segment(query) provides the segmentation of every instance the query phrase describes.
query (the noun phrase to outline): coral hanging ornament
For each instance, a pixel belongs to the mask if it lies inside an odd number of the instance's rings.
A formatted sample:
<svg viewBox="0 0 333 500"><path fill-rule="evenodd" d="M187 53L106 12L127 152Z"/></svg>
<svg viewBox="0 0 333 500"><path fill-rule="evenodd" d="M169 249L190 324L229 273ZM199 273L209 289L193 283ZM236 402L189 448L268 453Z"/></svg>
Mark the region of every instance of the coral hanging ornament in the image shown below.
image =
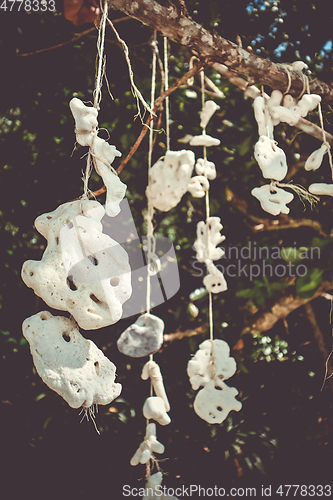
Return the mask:
<svg viewBox="0 0 333 500"><path fill-rule="evenodd" d="M204 386L211 380L215 380L218 386L222 382L220 381L226 380L235 374L237 366L234 358L230 357L230 349L228 343L219 339L212 340L206 340L199 345L199 348L191 360L188 362L187 371L192 387L196 391L199 387Z"/></svg>
<svg viewBox="0 0 333 500"><path fill-rule="evenodd" d="M283 98L283 93L277 90L273 90L270 97L267 102L267 105L274 125L284 122L294 127L300 119L305 116L311 111L316 108L321 101L321 97L316 94L304 94L298 103L298 104L290 106L290 101L285 101L286 106L281 105Z"/></svg>
<svg viewBox="0 0 333 500"><path fill-rule="evenodd" d="M143 414L146 419L153 419L157 421L161 425L167 425L172 421L167 413L163 399L157 396L152 396L147 398L144 404L143 409Z"/></svg>
<svg viewBox="0 0 333 500"><path fill-rule="evenodd" d="M138 465L139 463L143 464L147 463L150 459L153 453L157 453L161 454L165 452L165 448L156 438L156 423L149 423L146 428L146 434L144 440L132 458L130 462L131 465L134 466Z"/></svg>
<svg viewBox="0 0 333 500"><path fill-rule="evenodd" d="M256 159L262 172L264 178L279 181L283 180L287 174L288 168L285 154L283 150L276 146L276 142L272 140L265 136L261 136L255 145L254 152L255 159Z"/></svg>
<svg viewBox="0 0 333 500"><path fill-rule="evenodd" d="M314 194L315 195L324 195L333 196L333 184L321 183L315 183L310 185L308 189L310 193Z"/></svg>
<svg viewBox="0 0 333 500"><path fill-rule="evenodd" d="M223 274L214 264L208 262L207 267L208 273L203 279L203 283L209 293L210 292L216 294L227 290L227 284Z"/></svg>
<svg viewBox="0 0 333 500"><path fill-rule="evenodd" d="M198 416L211 424L220 424L226 419L230 411L241 411L242 405L235 397L237 396L238 392L236 388L228 386L222 382L217 386L215 381L211 380L205 387L198 392L194 401L194 409Z"/></svg>
<svg viewBox="0 0 333 500"><path fill-rule="evenodd" d="M259 200L262 208L264 210L272 215L276 216L280 214L288 214L291 210L285 205L292 201L294 197L291 193L287 192L282 189L275 186L265 185L260 187L254 188L251 192L252 195Z"/></svg>
<svg viewBox="0 0 333 500"><path fill-rule="evenodd" d="M218 217L208 217L206 221L202 221L198 222L197 227L197 238L194 243L194 247L196 251L196 257L199 262L204 262L208 261L219 260L224 254L223 248L217 248L217 245L224 241L226 239L225 236L220 234L220 231L224 228L220 222L222 220Z"/></svg>
<svg viewBox="0 0 333 500"><path fill-rule="evenodd" d="M221 108L213 101L211 100L207 101L206 101L200 113L201 122L200 123L201 128L206 128L207 125L209 121L215 112Z"/></svg>
<svg viewBox="0 0 333 500"><path fill-rule="evenodd" d="M167 151L164 158L160 159L151 167L149 183L146 190L146 195L152 205L156 208L162 211L168 211L177 205L187 190L192 174L195 162L195 156L193 152L188 150L182 150L180 151Z"/></svg>
<svg viewBox="0 0 333 500"><path fill-rule="evenodd" d="M153 360L149 360L144 366L142 372L141 377L144 381L150 378L155 394L159 397L164 401L165 409L167 412L170 411L170 405L168 400L163 382L163 377L162 377L159 365Z"/></svg>
<svg viewBox="0 0 333 500"><path fill-rule="evenodd" d="M29 287L51 307L70 312L81 328L90 330L104 327L115 323L122 317L122 304L130 298L132 292L131 285L131 275L128 256L124 249L107 235L102 233L102 225L100 221L104 214L104 209L98 202L86 200L78 200L60 205L55 211L39 216L35 222L36 229L48 240L47 247L40 261L26 261L23 266L21 275L24 282Z"/></svg>
<svg viewBox="0 0 333 500"><path fill-rule="evenodd" d="M160 500L178 500L176 497L163 494L162 482L163 478L163 474L159 471L149 477L145 485L145 494L142 498L142 500L155 500L159 499Z"/></svg>
<svg viewBox="0 0 333 500"><path fill-rule="evenodd" d="M321 165L323 160L324 155L328 152L329 146L328 144L323 143L320 148L316 150L310 155L306 161L304 166L307 171L313 170L317 170Z"/></svg>
<svg viewBox="0 0 333 500"><path fill-rule="evenodd" d="M188 185L187 190L191 193L193 197L197 197L199 198L204 197L209 188L209 182L205 176L201 175L197 176L192 177Z"/></svg>
<svg viewBox="0 0 333 500"><path fill-rule="evenodd" d="M213 181L216 177L216 170L215 165L213 162L206 160L208 159L199 158L196 163L195 168L196 173L200 176L204 176L208 179Z"/></svg>
<svg viewBox="0 0 333 500"><path fill-rule="evenodd" d="M117 342L117 344L119 351L128 356L136 358L143 357L153 354L159 350L163 342L163 338L164 324L163 320L154 315L146 313L138 317L135 323L129 326L120 336Z"/></svg>
<svg viewBox="0 0 333 500"><path fill-rule="evenodd" d="M53 315L46 310L24 320L22 327L23 334L29 343L31 352L36 369L45 384L64 398L72 408L88 408L95 404L108 404L121 394L122 384L114 383L115 379L116 367L96 346L93 342L82 337L77 328L75 322L67 318Z"/></svg>

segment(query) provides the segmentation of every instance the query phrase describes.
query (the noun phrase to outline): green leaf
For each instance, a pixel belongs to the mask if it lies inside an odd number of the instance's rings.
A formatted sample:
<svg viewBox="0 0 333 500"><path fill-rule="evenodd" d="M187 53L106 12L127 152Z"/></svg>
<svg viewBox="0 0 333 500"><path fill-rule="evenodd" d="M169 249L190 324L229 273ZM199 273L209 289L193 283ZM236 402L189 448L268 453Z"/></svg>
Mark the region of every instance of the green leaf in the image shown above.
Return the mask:
<svg viewBox="0 0 333 500"><path fill-rule="evenodd" d="M307 247L302 247L298 248L292 247L286 247L281 250L281 258L286 261L291 263L296 262L300 260L302 260L309 250L309 248Z"/></svg>
<svg viewBox="0 0 333 500"><path fill-rule="evenodd" d="M296 291L299 298L307 299L312 297L322 282L322 277L323 271L317 268L312 268L314 269L309 270L307 274L303 277L299 277L296 282Z"/></svg>

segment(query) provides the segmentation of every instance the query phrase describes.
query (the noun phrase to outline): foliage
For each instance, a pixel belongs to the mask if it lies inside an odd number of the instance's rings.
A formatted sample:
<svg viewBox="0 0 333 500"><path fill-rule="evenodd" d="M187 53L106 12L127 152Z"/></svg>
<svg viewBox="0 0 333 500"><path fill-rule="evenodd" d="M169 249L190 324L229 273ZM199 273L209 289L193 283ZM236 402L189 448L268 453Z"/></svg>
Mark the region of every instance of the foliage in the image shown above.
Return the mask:
<svg viewBox="0 0 333 500"><path fill-rule="evenodd" d="M309 322L301 308L288 315L288 331L281 320L268 333L241 336L244 325L254 313L262 312L290 292L309 299L324 281L333 281L332 200L323 199L312 211L297 200L292 203L292 216L295 221L304 217L321 225L322 233L311 227L256 232L253 226L273 217L265 215L249 191L263 181L253 157L253 146L257 138L251 100L211 68L206 74L226 96L216 100L220 107L209 126L222 145L208 154L218 167L218 177L211 185L211 214L221 216L224 227L226 256L220 265L246 265L249 272L227 277L229 291L214 298L214 324L216 336L229 342L240 369L231 381L240 391L244 410L232 414L222 426L209 426L195 415L192 407L194 395L186 375L186 363L208 333L166 344L158 357L170 397L172 424L159 430L158 439L165 444L168 461L160 464L168 474L168 487L186 484L245 486L277 482L327 482L332 445L332 397L329 383L320 391L326 369ZM143 362L125 359L116 349L116 338L134 319L130 317L103 331L85 332L117 365L118 381L123 384L123 396L107 407L100 408L97 420L102 436L96 434L91 423L78 424L80 416L43 384L33 369L28 346L21 333L21 322L46 306L21 282L20 269L26 259L40 259L46 241L34 230L33 221L40 214L80 195L83 148L74 147L73 121L67 104L74 95L88 102L93 92L96 50L96 31L92 31L75 42L28 56L23 55L71 40L76 29L59 13L19 12L0 14L0 53L2 69L0 112L1 252L0 328L3 424L0 444L6 457L6 476L12 491L23 486L26 491L36 491L37 476L40 491L52 484L55 493L66 488L66 495L117 491L124 483L136 484L136 479L144 476L144 468L130 468L129 459L145 433L141 407L149 389L140 377ZM247 48L278 63L305 59L311 75L330 82L332 63L332 39L328 1L319 0L246 1L187 0L188 11L196 21L235 42L238 33ZM179 265L181 288L176 296L155 310L166 322L166 334L207 324L207 294L193 296L193 292L202 287L201 268L194 260L193 245L196 223L204 217L204 202L187 194L174 211L156 214L156 232L174 241ZM106 32L107 76L113 101L105 88L100 113L100 125L111 133L110 144L115 144L125 157L142 129L140 119L134 120L137 105L131 93L126 63L111 31ZM327 158L319 172L304 172L302 165L310 153L319 146L318 141L281 124L276 138L285 150L295 183L306 186L312 182L331 182ZM183 147L180 138L199 132L200 81L197 77L193 87L182 87L171 96L171 143L174 150ZM148 101L150 93L151 29L131 19L116 25L129 47L136 83ZM120 177L128 186L127 195L138 232L144 235L142 212L146 204L144 193L147 179L147 141L143 142ZM170 40L170 79L171 83L187 70L191 53ZM318 297L312 304L327 347L331 349L330 302ZM290 264L307 266L305 276L276 275L274 269ZM225 188L231 189L246 204L248 217L229 202ZM157 160L165 151L165 134L158 133L153 158ZM325 128L332 133L331 109L324 105ZM101 188L100 178L93 173L90 184L92 190ZM248 267L257 263L261 273L251 279ZM195 301L200 315L192 317L187 306ZM262 275L263 264L272 265L272 275ZM264 256L254 255L254 248L268 249ZM239 254L243 248L250 248L249 258ZM309 252L317 246L321 252ZM230 254L227 248L239 249ZM315 113L310 119L318 123Z"/></svg>

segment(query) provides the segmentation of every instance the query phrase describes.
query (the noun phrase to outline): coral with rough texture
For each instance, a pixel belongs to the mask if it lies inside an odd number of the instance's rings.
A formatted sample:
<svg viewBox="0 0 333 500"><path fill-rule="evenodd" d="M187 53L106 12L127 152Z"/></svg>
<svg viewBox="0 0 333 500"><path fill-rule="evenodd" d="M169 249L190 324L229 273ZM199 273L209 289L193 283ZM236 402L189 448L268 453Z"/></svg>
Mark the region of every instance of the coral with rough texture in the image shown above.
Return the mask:
<svg viewBox="0 0 333 500"><path fill-rule="evenodd" d="M192 177L188 185L188 191L193 195L191 196L196 197L200 198L204 196L205 196L206 191L208 191L209 187L209 182L205 176L196 176Z"/></svg>
<svg viewBox="0 0 333 500"><path fill-rule="evenodd" d="M202 134L202 135L195 136L191 139L189 144L192 146L204 146L208 147L221 145L220 144L220 140L216 138L214 138L206 134Z"/></svg>
<svg viewBox="0 0 333 500"><path fill-rule="evenodd" d="M210 180L214 180L216 177L216 170L215 165L213 162L206 160L208 159L199 158L196 163L195 168L196 173L200 176L202 175L206 177L206 178Z"/></svg>
<svg viewBox="0 0 333 500"><path fill-rule="evenodd" d="M104 209L97 201L78 200L60 205L55 211L41 215L35 221L36 229L46 238L48 243L41 261L26 261L22 268L22 278L25 284L29 287L51 307L60 310L70 312L81 328L90 330L104 327L115 323L122 317L122 304L131 297L131 276L127 252L118 243L102 232L102 225L100 221L104 214Z"/></svg>
<svg viewBox="0 0 333 500"><path fill-rule="evenodd" d="M183 150L179 151L167 151L164 158L159 159L150 169L149 180L149 184L146 190L146 196L154 207L162 211L168 211L179 203L182 197L186 193L192 174L195 161L195 156L193 152L188 150Z"/></svg>
<svg viewBox="0 0 333 500"><path fill-rule="evenodd" d="M201 121L200 124L201 127L204 128L206 127L210 119L213 115L220 108L213 100L209 100L205 102L205 103L200 114Z"/></svg>
<svg viewBox="0 0 333 500"><path fill-rule="evenodd" d="M215 381L212 380L206 384L204 388L199 391L194 401L194 409L198 416L211 424L220 424L226 419L230 411L240 411L242 405L235 397L238 393L237 389L233 387L230 387L223 383L216 385Z"/></svg>
<svg viewBox="0 0 333 500"><path fill-rule="evenodd" d="M274 216L281 214L288 214L291 210L285 205L292 201L294 197L291 193L287 192L282 189L275 186L273 187L269 185L266 185L252 189L251 194L260 201L262 209Z"/></svg>
<svg viewBox="0 0 333 500"><path fill-rule="evenodd" d="M159 365L153 360L149 360L144 366L142 372L141 377L144 381L150 378L152 383L155 394L159 397L164 401L166 412L170 411L170 405L168 400L163 382L163 377L162 377Z"/></svg>
<svg viewBox="0 0 333 500"><path fill-rule="evenodd" d="M23 334L29 343L31 352L36 369L45 384L64 398L72 408L78 408L82 406L87 409L94 404L108 404L120 395L122 389L121 384L115 383L116 367L90 340L84 339L77 328L75 322L67 318L59 316L53 316L50 312L44 311L24 320L22 327Z"/></svg>
<svg viewBox="0 0 333 500"><path fill-rule="evenodd" d="M223 274L214 264L208 262L207 267L208 273L203 279L203 283L206 288L208 292L215 293L219 293L228 289L227 284Z"/></svg>
<svg viewBox="0 0 333 500"><path fill-rule="evenodd" d="M214 340L206 340L199 345L199 348L193 357L188 363L187 370L191 385L194 390L197 390L199 387L204 386L211 380L216 380L218 385L221 381L226 380L234 375L237 367L234 358L230 357L230 349L228 343L219 339Z"/></svg>
<svg viewBox="0 0 333 500"><path fill-rule="evenodd" d="M165 448L156 438L156 423L149 423L146 428L146 434L144 440L140 445L130 462L131 465L134 466L138 465L139 463L143 464L147 463L150 459L153 453L157 453L161 454L164 453Z"/></svg>
<svg viewBox="0 0 333 500"><path fill-rule="evenodd" d="M258 163L261 170L264 178L269 179L280 181L285 178L287 173L288 169L286 158L284 151L278 147L274 141L265 136L261 136L255 145L254 150L254 154L255 158Z"/></svg>
<svg viewBox="0 0 333 500"><path fill-rule="evenodd" d="M304 166L307 171L313 170L317 170L321 165L323 160L324 155L326 154L329 148L330 147L326 144L322 144L320 148L314 151L307 159Z"/></svg>
<svg viewBox="0 0 333 500"><path fill-rule="evenodd" d="M141 316L121 334L117 342L118 350L124 354L135 358L147 356L156 352L159 350L163 342L163 338L164 324L163 320L154 315L146 313Z"/></svg>
<svg viewBox="0 0 333 500"><path fill-rule="evenodd" d="M77 142L82 146L91 146L92 142L94 138L97 133L98 123L97 118L98 114L98 110L96 108L87 106L78 98L74 98L70 101L69 105L75 121L75 130Z"/></svg>
<svg viewBox="0 0 333 500"><path fill-rule="evenodd" d="M197 225L197 238L194 243L194 247L196 251L196 257L199 262L218 260L224 255L223 249L216 246L226 239L225 236L220 234L220 232L223 228L220 217L208 217L206 221L200 221Z"/></svg>
<svg viewBox="0 0 333 500"><path fill-rule="evenodd" d="M171 420L165 409L165 403L162 398L156 396L152 396L147 398L144 404L143 409L143 414L146 419L153 419L157 421L161 425L168 425L171 421Z"/></svg>
<svg viewBox="0 0 333 500"><path fill-rule="evenodd" d="M274 126L281 122L285 122L294 127L300 119L305 116L311 111L316 108L321 101L321 97L316 94L304 94L297 104L286 107L281 105L283 97L283 93L278 90L273 90L270 99L268 99L267 104Z"/></svg>

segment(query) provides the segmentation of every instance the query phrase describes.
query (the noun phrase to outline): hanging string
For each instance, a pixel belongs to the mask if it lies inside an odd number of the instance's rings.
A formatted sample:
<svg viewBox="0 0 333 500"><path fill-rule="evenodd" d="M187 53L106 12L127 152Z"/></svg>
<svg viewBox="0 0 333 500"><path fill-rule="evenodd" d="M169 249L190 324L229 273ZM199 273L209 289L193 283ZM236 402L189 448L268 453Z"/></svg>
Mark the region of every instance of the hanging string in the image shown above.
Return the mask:
<svg viewBox="0 0 333 500"><path fill-rule="evenodd" d="M165 100L166 118L166 150L169 151L170 149L170 105L169 96L167 96ZM165 79L164 90L167 91L169 87L169 83L168 58L168 38L164 36L164 69Z"/></svg>
<svg viewBox="0 0 333 500"><path fill-rule="evenodd" d="M97 57L98 57L96 74L95 81L95 87L93 93L94 102L93 107L99 110L99 104L101 100L101 92L103 77L105 70L106 59L104 55L106 22L108 14L108 2L105 0L101 21L98 31L97 48ZM88 198L89 192L88 184L93 166L92 146L98 131L96 129L93 134L92 144L89 148L87 156L86 168L82 178L83 182L83 191L82 199Z"/></svg>
<svg viewBox="0 0 333 500"><path fill-rule="evenodd" d="M110 19L108 17L107 20L115 34L117 39L122 46L125 57L128 67L132 91L133 94L136 99L138 112L136 116L140 116L141 121L143 121L143 116L142 118L139 102L139 100L147 111L151 114L155 116L154 112L152 111L153 103L152 103L150 108L142 96L142 95L136 86L134 80L134 76L129 56L129 51L127 46L124 40L122 40Z"/></svg>
<svg viewBox="0 0 333 500"><path fill-rule="evenodd" d="M209 321L210 339L212 342L214 338L213 329L213 305L212 292L208 292L209 298ZM207 190L205 194L206 216L206 223L207 245L207 249L210 236L209 232L209 228L208 219L210 216L210 209L209 190ZM204 71L200 71L201 85L201 98L202 110L204 109L205 103L205 78ZM203 145L203 151L204 161L207 162L207 147ZM206 135L206 127L202 127L202 135Z"/></svg>
<svg viewBox="0 0 333 500"><path fill-rule="evenodd" d="M329 162L331 170L332 179L333 181L333 164L331 150L331 145L327 142L326 137L326 135L324 127L323 116L321 107L321 103L319 103L318 106L318 111L323 138L323 144L327 146L327 151L329 159Z"/></svg>

